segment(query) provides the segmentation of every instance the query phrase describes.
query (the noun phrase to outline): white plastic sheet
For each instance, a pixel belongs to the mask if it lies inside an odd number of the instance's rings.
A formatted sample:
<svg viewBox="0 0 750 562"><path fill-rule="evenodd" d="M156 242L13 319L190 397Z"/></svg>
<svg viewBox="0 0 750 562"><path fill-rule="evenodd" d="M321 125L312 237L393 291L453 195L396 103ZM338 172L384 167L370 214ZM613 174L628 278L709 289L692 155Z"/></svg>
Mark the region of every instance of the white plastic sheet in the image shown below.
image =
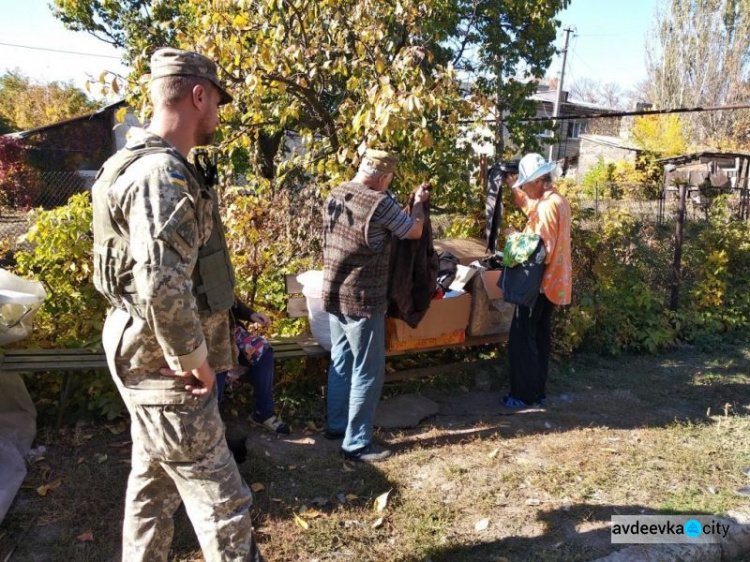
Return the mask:
<svg viewBox="0 0 750 562"><path fill-rule="evenodd" d="M323 277L323 271L319 270L311 270L297 275L297 280L302 286L302 292L306 299L310 328L313 336L320 346L330 352L332 346L330 333L329 314L324 310L322 297Z"/></svg>
<svg viewBox="0 0 750 562"><path fill-rule="evenodd" d="M0 373L0 522L2 522L8 510L26 475L26 463L24 459L30 448L36 434L36 409L20 375L16 373Z"/></svg>
<svg viewBox="0 0 750 562"><path fill-rule="evenodd" d="M40 282L27 280L0 268L0 346L26 338L31 334L33 317L46 297L46 293L43 286Z"/></svg>
<svg viewBox="0 0 750 562"><path fill-rule="evenodd" d="M0 365L0 523L3 520L26 475L26 463L24 459L30 448L36 434L36 409L20 374L3 372ZM47 295L40 282L26 280L0 268L0 346L29 337L31 333L33 317Z"/></svg>

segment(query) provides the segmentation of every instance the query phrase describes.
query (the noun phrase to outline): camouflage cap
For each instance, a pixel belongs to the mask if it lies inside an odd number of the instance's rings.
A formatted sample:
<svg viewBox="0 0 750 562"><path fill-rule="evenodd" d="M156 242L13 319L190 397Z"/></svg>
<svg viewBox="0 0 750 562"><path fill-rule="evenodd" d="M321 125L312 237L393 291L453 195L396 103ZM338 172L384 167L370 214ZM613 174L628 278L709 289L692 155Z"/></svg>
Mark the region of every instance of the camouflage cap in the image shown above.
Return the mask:
<svg viewBox="0 0 750 562"><path fill-rule="evenodd" d="M220 91L220 105L228 103L233 99L218 80L216 64L206 57L198 53L167 47L156 50L151 57L151 70L150 79L155 79L168 76L194 76L207 79Z"/></svg>
<svg viewBox="0 0 750 562"><path fill-rule="evenodd" d="M371 149L367 149L363 157L360 165L360 169L365 168L365 169L374 170L386 173L396 173L397 161L396 157L384 151Z"/></svg>

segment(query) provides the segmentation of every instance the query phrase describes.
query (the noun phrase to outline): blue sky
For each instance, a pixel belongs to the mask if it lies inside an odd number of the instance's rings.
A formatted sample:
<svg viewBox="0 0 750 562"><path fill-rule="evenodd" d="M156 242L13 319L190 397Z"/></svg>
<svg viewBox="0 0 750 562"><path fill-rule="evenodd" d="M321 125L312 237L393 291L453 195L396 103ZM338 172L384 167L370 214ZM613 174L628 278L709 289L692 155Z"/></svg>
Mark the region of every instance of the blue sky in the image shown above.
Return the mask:
<svg viewBox="0 0 750 562"><path fill-rule="evenodd" d="M573 0L569 8L558 15L563 27L571 26L576 31L571 36L570 49L568 55L565 84L570 84L583 77L620 84L626 91L645 78L645 50L646 36L653 24L657 0ZM560 69L559 56L550 67L549 75L557 75ZM561 29L558 33L557 47L562 49L564 33Z"/></svg>
<svg viewBox="0 0 750 562"><path fill-rule="evenodd" d="M121 73L126 72L115 57L119 54L112 47L86 34L67 31L60 22L53 17L48 6L49 0L0 0L0 73L17 67L37 81L72 80L78 87L83 87L88 76L98 76L104 69ZM573 0L570 7L558 16L564 27L570 25L576 29L576 35L572 37L566 72L566 86L583 77L598 79L603 82L616 82L627 90L644 78L645 37L652 24L656 0ZM27 49L11 45L18 45L91 54L96 56L91 56ZM558 56L550 68L550 76L559 73L560 62ZM558 47L562 47L563 30L558 33Z"/></svg>
<svg viewBox="0 0 750 562"><path fill-rule="evenodd" d="M51 0L0 0L0 74L10 69L19 68L25 74L38 81L45 82L56 80L61 81L73 81L76 86L83 88L88 76L98 77L104 69L122 73L126 70L119 64L118 52L109 45L85 33L77 33L66 30L61 22L53 17L48 6ZM47 49L80 52L98 56L87 56L17 47L8 45L22 45Z"/></svg>

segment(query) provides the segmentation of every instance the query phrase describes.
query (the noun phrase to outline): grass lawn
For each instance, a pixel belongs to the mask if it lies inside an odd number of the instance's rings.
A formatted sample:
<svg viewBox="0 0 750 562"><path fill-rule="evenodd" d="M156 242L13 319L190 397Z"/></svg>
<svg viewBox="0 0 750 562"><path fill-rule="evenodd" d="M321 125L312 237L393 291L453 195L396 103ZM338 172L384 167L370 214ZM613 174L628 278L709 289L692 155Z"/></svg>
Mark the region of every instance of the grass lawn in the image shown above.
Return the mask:
<svg viewBox="0 0 750 562"><path fill-rule="evenodd" d="M583 355L552 369L547 410L502 416L498 404L505 377L496 375L492 391L474 389L477 372L455 373L448 389L444 380L401 386L400 390L418 391L439 404L439 413L413 429L378 434L397 451L391 459L373 466L350 465L337 456L338 443L326 441L313 427L321 427L321 418L293 420L293 436L283 440L255 428L247 428L250 457L240 468L248 483L255 485L256 532L267 561L587 561L613 552L607 524L613 514L668 513L721 514L746 507L748 501L733 494L736 487L749 484L739 469L750 464L750 343L724 343L705 350L686 346L653 356L600 357ZM0 562L33 561L118 561L125 485L129 467L130 440L124 424L80 424L59 436L43 426L37 442L47 448L44 458L30 465L27 479L0 531ZM183 509L177 515L173 560L202 560L197 542ZM374 499L390 491L384 510L373 510ZM41 496L36 489L59 479L60 485Z"/></svg>

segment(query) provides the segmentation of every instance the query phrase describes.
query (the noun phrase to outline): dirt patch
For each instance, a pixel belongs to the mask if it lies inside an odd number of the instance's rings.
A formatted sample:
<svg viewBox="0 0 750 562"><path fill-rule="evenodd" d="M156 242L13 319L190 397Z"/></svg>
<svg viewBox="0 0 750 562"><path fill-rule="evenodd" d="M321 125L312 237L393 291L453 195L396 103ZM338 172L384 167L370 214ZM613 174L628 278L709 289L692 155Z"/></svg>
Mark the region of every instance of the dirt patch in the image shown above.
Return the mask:
<svg viewBox="0 0 750 562"><path fill-rule="evenodd" d="M247 481L264 485L256 497L255 512L259 540L268 561L405 561L558 561L592 560L612 552L608 524L613 514L666 513L722 514L745 503L733 490L748 483L739 470L749 464L750 344L739 344L706 351L685 347L660 356L609 358L583 356L554 370L550 378L550 399L545 410L515 415L500 415L501 379L491 391L440 391L423 386L421 394L438 404L438 412L413 429L378 433L397 452L389 461L373 466L350 465L337 456L340 443L322 437L322 419L293 419L293 435L285 439L233 419L231 430L247 432L248 459L240 468ZM0 532L0 561L32 560L118 560L124 492L128 472L129 438L119 427L100 424L68 429L61 437L43 430L37 442L48 447L43 459L30 464L30 474ZM183 512L177 518L172 560L200 560L197 541ZM59 478L62 483L42 498L36 488ZM384 511L373 510L374 499L390 490ZM76 538L91 530L94 542L82 542Z"/></svg>

